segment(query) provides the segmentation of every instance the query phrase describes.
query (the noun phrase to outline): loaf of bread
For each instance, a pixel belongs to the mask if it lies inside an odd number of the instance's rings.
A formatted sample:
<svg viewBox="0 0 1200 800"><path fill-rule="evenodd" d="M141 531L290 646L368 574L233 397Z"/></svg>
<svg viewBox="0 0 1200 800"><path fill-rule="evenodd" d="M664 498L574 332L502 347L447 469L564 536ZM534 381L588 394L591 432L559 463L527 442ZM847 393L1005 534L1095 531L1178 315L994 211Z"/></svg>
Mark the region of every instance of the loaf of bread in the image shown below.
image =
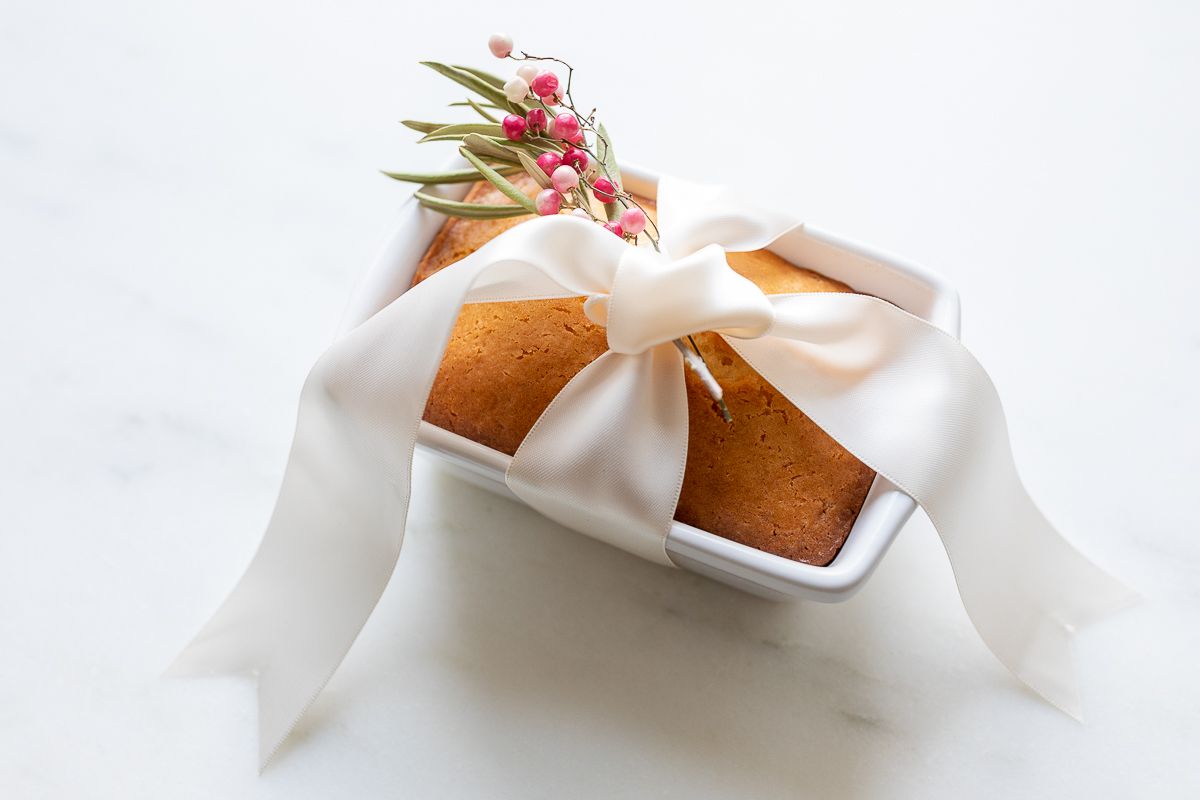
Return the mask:
<svg viewBox="0 0 1200 800"><path fill-rule="evenodd" d="M733 422L725 422L709 394L690 371L686 372L690 428L685 477L676 512L679 521L767 552L815 565L826 565L835 557L857 517L875 473L840 446L750 368L718 335L704 332L694 337L720 385ZM460 313L423 415L429 423L511 455L553 398L576 373L607 350L605 330L586 319L582 298L466 305ZM819 291L852 291L847 286L763 251L729 254L729 264L768 294ZM475 251L493 237L530 217L497 220L449 219L431 244L415 275L414 284ZM489 184L474 186L467 199L485 203L506 202Z"/></svg>

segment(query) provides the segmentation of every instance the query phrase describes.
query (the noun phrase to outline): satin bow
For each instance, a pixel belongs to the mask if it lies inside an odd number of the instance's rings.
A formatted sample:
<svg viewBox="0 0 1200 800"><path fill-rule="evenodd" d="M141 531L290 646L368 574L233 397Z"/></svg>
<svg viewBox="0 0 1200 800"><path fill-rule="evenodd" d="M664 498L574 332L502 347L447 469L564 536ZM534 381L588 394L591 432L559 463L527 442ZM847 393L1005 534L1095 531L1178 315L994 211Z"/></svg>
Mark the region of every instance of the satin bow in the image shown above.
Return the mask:
<svg viewBox="0 0 1200 800"><path fill-rule="evenodd" d="M233 592L173 665L173 674L254 673L259 681L260 761L266 763L335 671L385 589L399 554L410 491L411 459L423 410L461 304L585 295L588 318L606 327L609 350L578 373L548 406L515 454L505 480L518 497L556 521L668 566L664 547L684 476L688 420L682 361L671 340L694 332L717 331L765 379L855 456L908 493L925 509L945 544L967 612L984 641L1015 675L1064 712L1079 715L1067 649L1072 629L1125 605L1133 594L1075 550L1036 509L1017 476L998 395L984 370L952 336L884 301L847 292L767 296L727 265L724 252L762 249L799 224L781 213L744 204L725 190L663 179L658 196L664 254L631 246L593 223L562 215L521 223L459 262L434 274L334 343L313 368L301 394L297 428L280 495L259 550Z"/></svg>

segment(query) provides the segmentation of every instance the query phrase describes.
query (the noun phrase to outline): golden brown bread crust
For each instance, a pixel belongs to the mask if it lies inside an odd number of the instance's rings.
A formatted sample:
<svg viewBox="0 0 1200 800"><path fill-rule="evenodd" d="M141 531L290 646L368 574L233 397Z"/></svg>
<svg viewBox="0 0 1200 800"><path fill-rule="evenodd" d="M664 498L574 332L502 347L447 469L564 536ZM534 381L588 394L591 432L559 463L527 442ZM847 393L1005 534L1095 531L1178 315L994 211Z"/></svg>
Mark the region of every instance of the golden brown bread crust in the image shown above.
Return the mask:
<svg viewBox="0 0 1200 800"><path fill-rule="evenodd" d="M685 523L780 556L817 565L828 565L841 547L858 514L875 473L852 456L753 371L719 336L707 333L695 337L721 387L734 422L725 424L704 388L690 371L686 372L690 427L686 471L675 518ZM508 303L466 305L461 311L423 416L432 424L511 455L553 397L578 371L607 350L605 331L585 318L579 298ZM793 265L766 250L728 255L731 266L770 294L815 291L852 291L845 285ZM476 250L496 235L529 218L497 220L448 219L419 265L414 284ZM504 201L488 184L474 186L468 199L489 204Z"/></svg>

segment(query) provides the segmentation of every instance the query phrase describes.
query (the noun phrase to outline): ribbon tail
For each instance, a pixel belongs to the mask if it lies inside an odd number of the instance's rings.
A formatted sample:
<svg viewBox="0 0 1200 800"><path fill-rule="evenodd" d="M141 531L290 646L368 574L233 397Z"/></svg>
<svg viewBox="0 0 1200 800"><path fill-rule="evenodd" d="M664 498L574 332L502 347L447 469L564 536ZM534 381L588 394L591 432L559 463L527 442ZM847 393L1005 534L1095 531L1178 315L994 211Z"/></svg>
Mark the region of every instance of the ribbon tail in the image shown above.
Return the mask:
<svg viewBox="0 0 1200 800"><path fill-rule="evenodd" d="M1071 545L1038 509L1018 479L1010 457L1006 468L1008 480L967 492L981 503L976 509L935 506L930 516L946 548L965 609L989 649L1023 682L1054 706L1078 720L1083 716L1070 650L1071 637L1077 629L1100 620L1136 602L1137 594L1106 572ZM984 491L992 492L991 503L982 503Z"/></svg>
<svg viewBox="0 0 1200 800"><path fill-rule="evenodd" d="M681 490L687 451L688 411L681 357L671 345L660 345L635 355L608 351L575 375L545 410L518 449L506 474L507 485L525 502L553 520L659 564L673 566L664 548Z"/></svg>
<svg viewBox="0 0 1200 800"><path fill-rule="evenodd" d="M317 361L302 390L296 431L280 494L262 543L242 578L213 617L167 671L170 676L244 672L258 677L260 764L265 765L333 675L385 590L399 555L409 500L412 458L421 417L459 311L467 299L526 297L549 291L556 296L608 288L626 244L597 226L561 216L519 225L456 264L439 271L335 342ZM481 297L469 296L474 286Z"/></svg>
<svg viewBox="0 0 1200 800"><path fill-rule="evenodd" d="M1131 604L1137 596L1070 545L1035 506L1018 477L1000 399L986 371L954 337L878 298L852 294L809 294L772 297L777 321L766 337L728 342L760 374L850 452L905 491L925 509L944 543L967 614L990 649L1015 675L1053 705L1078 718L1080 712L1068 644L1074 629Z"/></svg>
<svg viewBox="0 0 1200 800"><path fill-rule="evenodd" d="M168 675L251 674L258 678L260 767L266 764L334 673L380 598L399 556L409 496L411 462L418 423L428 389L414 402L405 378L430 381L438 364L420 364L386 324L368 324L338 342L318 361L303 388L294 442L276 506L259 549L234 590L168 671ZM442 308L453 323L455 309Z"/></svg>

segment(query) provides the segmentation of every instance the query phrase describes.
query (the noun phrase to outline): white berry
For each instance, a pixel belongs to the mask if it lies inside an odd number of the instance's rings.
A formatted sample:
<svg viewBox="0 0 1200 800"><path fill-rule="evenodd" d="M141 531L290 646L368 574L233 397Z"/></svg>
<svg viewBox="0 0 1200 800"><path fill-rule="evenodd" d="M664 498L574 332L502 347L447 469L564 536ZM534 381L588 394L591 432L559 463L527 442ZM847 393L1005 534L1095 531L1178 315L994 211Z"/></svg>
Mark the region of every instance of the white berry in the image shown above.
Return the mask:
<svg viewBox="0 0 1200 800"><path fill-rule="evenodd" d="M513 40L509 35L502 33L495 33L490 36L488 42L488 46L492 54L498 58L506 58L511 52L513 48Z"/></svg>
<svg viewBox="0 0 1200 800"><path fill-rule="evenodd" d="M503 90L507 98L510 102L517 103L522 101L529 95L529 83L520 77L514 77L504 84Z"/></svg>

